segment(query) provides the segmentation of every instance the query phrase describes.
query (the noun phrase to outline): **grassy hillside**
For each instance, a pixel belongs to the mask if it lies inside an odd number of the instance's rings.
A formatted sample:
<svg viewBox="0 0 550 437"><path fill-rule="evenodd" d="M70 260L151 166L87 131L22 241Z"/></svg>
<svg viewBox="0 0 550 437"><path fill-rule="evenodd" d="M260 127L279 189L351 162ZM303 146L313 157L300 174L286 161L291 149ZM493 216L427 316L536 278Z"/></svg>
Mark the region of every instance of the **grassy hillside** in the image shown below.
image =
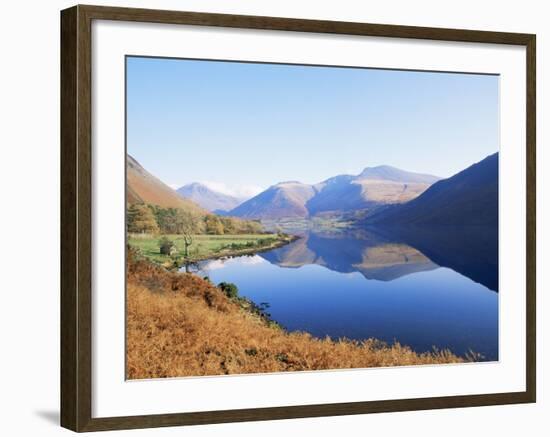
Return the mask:
<svg viewBox="0 0 550 437"><path fill-rule="evenodd" d="M160 206L166 208L178 208L201 215L207 214L207 212L192 201L183 198L174 190L165 184L146 170L133 158L127 154L127 203L143 203Z"/></svg>
<svg viewBox="0 0 550 437"><path fill-rule="evenodd" d="M311 370L409 365L457 363L465 360L447 351L418 354L407 347L396 344L390 346L373 339L361 342L344 340L316 339L305 333L288 333L264 317L246 300L228 297L221 289L195 275L183 273L171 273L145 260L136 259L135 254L130 250L127 267L127 377L131 379Z"/></svg>

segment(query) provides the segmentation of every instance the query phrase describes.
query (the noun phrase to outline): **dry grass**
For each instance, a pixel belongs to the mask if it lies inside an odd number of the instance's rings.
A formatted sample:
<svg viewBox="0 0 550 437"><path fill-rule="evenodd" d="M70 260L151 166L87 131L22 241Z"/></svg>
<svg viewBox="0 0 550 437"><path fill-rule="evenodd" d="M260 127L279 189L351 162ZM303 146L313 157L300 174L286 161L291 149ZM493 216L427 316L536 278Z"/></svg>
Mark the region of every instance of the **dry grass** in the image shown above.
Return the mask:
<svg viewBox="0 0 550 437"><path fill-rule="evenodd" d="M127 376L131 379L252 373L407 365L456 363L465 360L446 351L418 354L407 347L396 344L390 346L372 339L361 342L344 340L316 339L306 333L288 333L272 325L257 315L243 309L242 304L226 297L223 292L205 280L191 274L169 272L144 260L138 260L130 253L128 257L127 322Z"/></svg>

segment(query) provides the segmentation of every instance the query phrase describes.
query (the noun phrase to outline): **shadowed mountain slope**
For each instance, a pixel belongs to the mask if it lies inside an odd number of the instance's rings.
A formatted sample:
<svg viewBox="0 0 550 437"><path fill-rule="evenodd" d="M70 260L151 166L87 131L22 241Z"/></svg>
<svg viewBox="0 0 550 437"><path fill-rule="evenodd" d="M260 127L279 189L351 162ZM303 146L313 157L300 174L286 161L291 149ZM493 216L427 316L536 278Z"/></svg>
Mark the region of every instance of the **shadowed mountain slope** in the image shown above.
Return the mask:
<svg viewBox="0 0 550 437"><path fill-rule="evenodd" d="M418 197L404 204L391 206L374 212L371 216L366 218L366 224L389 225L445 225L462 226L466 225L487 226L498 226L498 153L495 153L451 177L437 182Z"/></svg>

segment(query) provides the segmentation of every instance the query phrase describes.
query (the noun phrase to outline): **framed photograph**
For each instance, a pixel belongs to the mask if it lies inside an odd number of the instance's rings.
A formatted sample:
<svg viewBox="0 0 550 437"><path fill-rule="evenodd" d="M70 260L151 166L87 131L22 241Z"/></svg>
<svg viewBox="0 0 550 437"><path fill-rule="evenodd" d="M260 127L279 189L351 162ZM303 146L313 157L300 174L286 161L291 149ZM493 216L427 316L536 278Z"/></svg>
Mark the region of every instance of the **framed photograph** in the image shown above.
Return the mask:
<svg viewBox="0 0 550 437"><path fill-rule="evenodd" d="M354 414L535 402L535 35L467 30L88 6L76 6L61 12L61 269L61 424L74 431L88 431Z"/></svg>

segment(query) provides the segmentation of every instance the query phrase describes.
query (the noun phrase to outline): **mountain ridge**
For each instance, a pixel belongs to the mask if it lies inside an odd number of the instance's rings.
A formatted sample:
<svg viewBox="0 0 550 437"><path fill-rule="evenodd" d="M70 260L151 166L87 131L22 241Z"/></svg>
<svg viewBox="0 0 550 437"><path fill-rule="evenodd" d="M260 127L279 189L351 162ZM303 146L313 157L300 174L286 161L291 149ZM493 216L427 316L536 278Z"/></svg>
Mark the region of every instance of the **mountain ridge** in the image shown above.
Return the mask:
<svg viewBox="0 0 550 437"><path fill-rule="evenodd" d="M334 176L316 184L307 184L296 181L286 181L277 183L233 209L227 214L245 218L268 219L293 218L306 218L325 213L341 213L394 203L401 203L409 200L424 192L434 181L441 180L436 176L410 172L385 165L386 166L367 167L358 175L343 174Z"/></svg>
<svg viewBox="0 0 550 437"><path fill-rule="evenodd" d="M379 165L381 166L367 167L356 177L359 179L379 179L397 182L420 183L425 183L432 184L441 179L441 178L432 175L407 171L388 165Z"/></svg>

